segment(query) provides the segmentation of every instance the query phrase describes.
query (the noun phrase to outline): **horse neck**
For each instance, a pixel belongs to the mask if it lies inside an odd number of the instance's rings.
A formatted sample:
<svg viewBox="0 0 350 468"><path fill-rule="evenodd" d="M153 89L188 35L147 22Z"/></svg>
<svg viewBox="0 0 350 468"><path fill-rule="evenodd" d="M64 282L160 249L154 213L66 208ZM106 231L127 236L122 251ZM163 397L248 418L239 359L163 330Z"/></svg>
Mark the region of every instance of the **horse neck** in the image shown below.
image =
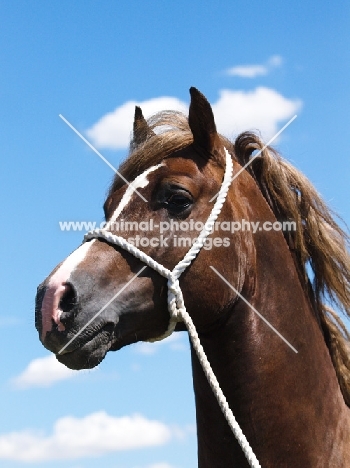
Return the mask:
<svg viewBox="0 0 350 468"><path fill-rule="evenodd" d="M267 236L261 235L255 245L256 253L256 267L255 278L247 278L241 294L298 350L296 355L255 313L245 302L239 299L228 315L213 331L199 334L202 344L231 409L258 458L264 468L277 466L344 467L350 464L350 434L349 413L341 394L334 369L316 316L300 283L292 258L281 233L271 233ZM196 354L192 351L193 376L197 417L199 468L240 466L248 466L241 449L234 438L203 373Z"/></svg>

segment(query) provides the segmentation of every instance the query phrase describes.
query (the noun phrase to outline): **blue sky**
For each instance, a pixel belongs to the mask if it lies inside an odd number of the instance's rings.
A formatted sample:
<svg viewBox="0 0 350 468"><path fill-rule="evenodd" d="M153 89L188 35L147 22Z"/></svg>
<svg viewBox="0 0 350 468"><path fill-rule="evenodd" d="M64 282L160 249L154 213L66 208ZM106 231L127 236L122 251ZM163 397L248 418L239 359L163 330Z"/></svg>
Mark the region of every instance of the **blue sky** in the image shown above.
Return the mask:
<svg viewBox="0 0 350 468"><path fill-rule="evenodd" d="M126 153L124 140L133 126L127 116L132 103L142 103L149 113L157 103L173 102L180 106L187 106L189 86L197 86L213 104L218 123L233 138L242 124L263 129L267 137L283 126L295 112L299 115L275 144L282 154L306 174L331 206L349 223L350 209L348 130L350 101L349 81L350 51L349 34L350 6L348 2L288 2L198 1L190 0L165 3L161 1L15 1L0 1L2 24L0 33L1 65L0 83L1 143L1 280L0 341L1 367L0 394L0 465L6 468L30 466L89 468L98 464L107 468L188 468L196 466L195 419L188 340L184 333L158 345L137 345L108 355L98 369L73 375L57 367L38 339L34 324L34 300L37 284L82 241L82 233L60 232L58 222L66 220L103 220L102 204L113 173L58 116L63 115L81 132L89 137L116 167ZM124 423L131 438L122 445L103 446L101 433L80 453L74 444L75 434L88 432L100 425L108 427L113 437ZM155 437L144 441L136 436L140 424ZM104 119L108 113L117 127L111 138ZM71 445L60 441L61 427L66 427Z"/></svg>

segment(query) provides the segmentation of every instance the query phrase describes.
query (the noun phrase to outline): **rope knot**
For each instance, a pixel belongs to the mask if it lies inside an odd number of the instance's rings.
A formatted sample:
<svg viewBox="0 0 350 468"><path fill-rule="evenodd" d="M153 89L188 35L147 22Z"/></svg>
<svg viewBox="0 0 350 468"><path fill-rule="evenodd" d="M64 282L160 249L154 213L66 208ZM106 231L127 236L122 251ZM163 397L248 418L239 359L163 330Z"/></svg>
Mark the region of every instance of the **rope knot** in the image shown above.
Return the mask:
<svg viewBox="0 0 350 468"><path fill-rule="evenodd" d="M175 296L177 296L179 291L180 291L180 287L178 278L171 274L168 279L168 286L169 292L170 292Z"/></svg>
<svg viewBox="0 0 350 468"><path fill-rule="evenodd" d="M172 320L178 321L179 317L179 300L181 293L182 295L181 291L178 278L171 274L168 278L168 307L170 315Z"/></svg>

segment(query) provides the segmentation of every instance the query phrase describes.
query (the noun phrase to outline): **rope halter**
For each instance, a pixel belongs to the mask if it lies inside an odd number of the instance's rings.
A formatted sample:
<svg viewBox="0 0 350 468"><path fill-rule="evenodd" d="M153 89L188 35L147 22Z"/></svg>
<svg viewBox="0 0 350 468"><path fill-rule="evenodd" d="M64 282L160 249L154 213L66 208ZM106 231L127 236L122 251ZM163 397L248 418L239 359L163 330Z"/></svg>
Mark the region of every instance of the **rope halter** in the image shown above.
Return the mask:
<svg viewBox="0 0 350 468"><path fill-rule="evenodd" d="M176 326L177 322L183 321L187 328L194 348L212 389L217 399L221 409L231 429L242 449L251 468L262 468L228 405L227 401L222 391L201 344L195 327L191 318L186 309L181 288L180 289L179 278L183 272L192 262L196 257L202 248L207 237L213 231L215 224L226 198L232 180L233 168L231 157L225 147L225 154L226 164L224 178L216 200L212 210L203 228L198 237L184 257L174 268L172 271L169 270L123 238L113 234L107 230L109 224L103 229L96 229L89 232L84 236L84 242L96 238L101 238L107 241L108 243L117 245L133 255L162 276L167 278L168 292L168 309L170 314L170 318L168 328L163 335L148 341L156 341L161 340L172 334ZM115 210L116 213L119 207Z"/></svg>

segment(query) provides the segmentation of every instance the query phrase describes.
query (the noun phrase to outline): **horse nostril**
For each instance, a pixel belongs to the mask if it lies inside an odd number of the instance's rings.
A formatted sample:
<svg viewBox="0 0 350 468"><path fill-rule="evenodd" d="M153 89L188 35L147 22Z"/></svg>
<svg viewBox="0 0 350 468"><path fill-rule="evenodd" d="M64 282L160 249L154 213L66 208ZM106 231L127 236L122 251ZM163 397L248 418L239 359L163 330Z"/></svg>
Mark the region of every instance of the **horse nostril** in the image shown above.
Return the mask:
<svg viewBox="0 0 350 468"><path fill-rule="evenodd" d="M61 298L59 304L59 309L63 312L69 312L75 307L77 302L77 298L75 290L71 284L66 282L65 286L65 290L62 297Z"/></svg>

